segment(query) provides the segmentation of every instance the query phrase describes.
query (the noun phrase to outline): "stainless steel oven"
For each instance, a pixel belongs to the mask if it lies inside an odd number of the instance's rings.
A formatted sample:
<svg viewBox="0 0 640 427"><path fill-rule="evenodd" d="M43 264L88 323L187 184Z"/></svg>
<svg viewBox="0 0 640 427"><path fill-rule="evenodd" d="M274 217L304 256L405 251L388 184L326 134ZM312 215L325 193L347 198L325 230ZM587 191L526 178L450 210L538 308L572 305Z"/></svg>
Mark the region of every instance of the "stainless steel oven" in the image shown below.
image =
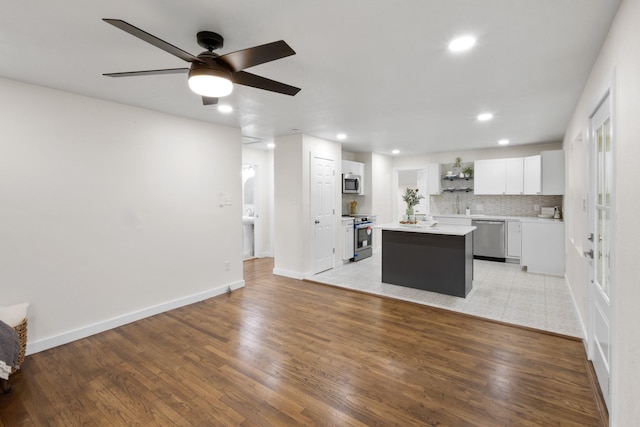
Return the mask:
<svg viewBox="0 0 640 427"><path fill-rule="evenodd" d="M372 256L373 240L373 226L375 223L375 217L368 215L356 215L354 218L354 261L358 261L366 258Z"/></svg>

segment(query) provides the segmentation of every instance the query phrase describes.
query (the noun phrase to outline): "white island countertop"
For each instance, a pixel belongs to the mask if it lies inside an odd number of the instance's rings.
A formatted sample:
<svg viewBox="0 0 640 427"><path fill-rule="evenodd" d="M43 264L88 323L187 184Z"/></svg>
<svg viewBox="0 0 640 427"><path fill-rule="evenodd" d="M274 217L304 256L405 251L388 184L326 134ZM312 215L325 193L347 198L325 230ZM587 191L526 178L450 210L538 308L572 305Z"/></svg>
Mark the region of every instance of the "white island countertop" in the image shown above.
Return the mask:
<svg viewBox="0 0 640 427"><path fill-rule="evenodd" d="M474 226L466 226L441 224L430 222L420 222L417 224L408 224L392 223L376 225L372 228L390 231L394 231L418 233L435 234L459 236L463 236L472 232L477 228Z"/></svg>

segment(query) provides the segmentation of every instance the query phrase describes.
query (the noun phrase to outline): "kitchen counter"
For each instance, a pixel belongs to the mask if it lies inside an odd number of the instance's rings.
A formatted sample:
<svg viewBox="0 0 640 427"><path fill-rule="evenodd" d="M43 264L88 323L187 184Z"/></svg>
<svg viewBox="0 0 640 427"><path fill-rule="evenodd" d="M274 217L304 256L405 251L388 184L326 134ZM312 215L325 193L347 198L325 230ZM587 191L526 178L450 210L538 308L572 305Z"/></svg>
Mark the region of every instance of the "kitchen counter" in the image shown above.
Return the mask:
<svg viewBox="0 0 640 427"><path fill-rule="evenodd" d="M535 216L510 216L496 215L474 214L468 216L464 214L433 214L432 217L455 218L468 218L472 220L496 220L528 222L563 222L563 219L546 218L542 218Z"/></svg>
<svg viewBox="0 0 640 427"><path fill-rule="evenodd" d="M477 228L474 226L467 226L447 225L430 222L423 223L419 222L418 224L408 224L392 223L373 226L376 228L389 231L398 231L416 233L439 234L457 236L463 236L472 232Z"/></svg>
<svg viewBox="0 0 640 427"><path fill-rule="evenodd" d="M382 230L382 282L465 298L472 288L473 270L473 230L477 227L452 225L410 226L395 223L374 226Z"/></svg>

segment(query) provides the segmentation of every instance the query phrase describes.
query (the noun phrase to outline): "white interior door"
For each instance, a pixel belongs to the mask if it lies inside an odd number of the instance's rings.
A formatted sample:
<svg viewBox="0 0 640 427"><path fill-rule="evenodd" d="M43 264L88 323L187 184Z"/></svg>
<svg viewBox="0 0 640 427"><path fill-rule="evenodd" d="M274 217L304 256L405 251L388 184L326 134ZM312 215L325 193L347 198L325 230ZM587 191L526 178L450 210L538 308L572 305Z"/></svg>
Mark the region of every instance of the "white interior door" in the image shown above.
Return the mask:
<svg viewBox="0 0 640 427"><path fill-rule="evenodd" d="M310 195L311 201L310 205L312 225L312 273L315 274L330 269L334 267L335 239L335 168L333 160L311 157L311 188Z"/></svg>
<svg viewBox="0 0 640 427"><path fill-rule="evenodd" d="M589 194L589 240L585 254L589 265L589 311L590 315L589 336L589 356L593 363L606 404L610 407L610 381L612 353L611 297L613 282L611 278L612 253L610 248L613 231L612 215L613 179L613 152L614 144L612 127L610 97L607 95L590 120L590 174L591 180Z"/></svg>

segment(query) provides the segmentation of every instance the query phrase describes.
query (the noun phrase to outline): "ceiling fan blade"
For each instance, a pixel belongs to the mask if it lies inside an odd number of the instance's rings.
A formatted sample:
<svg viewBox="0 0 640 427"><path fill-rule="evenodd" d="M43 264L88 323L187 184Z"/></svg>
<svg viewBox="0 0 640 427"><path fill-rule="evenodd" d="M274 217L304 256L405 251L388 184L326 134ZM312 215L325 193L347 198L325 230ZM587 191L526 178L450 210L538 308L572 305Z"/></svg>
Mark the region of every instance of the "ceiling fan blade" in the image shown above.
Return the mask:
<svg viewBox="0 0 640 427"><path fill-rule="evenodd" d="M202 96L203 105L207 106L208 105L214 105L218 103L218 99L219 98Z"/></svg>
<svg viewBox="0 0 640 427"><path fill-rule="evenodd" d="M103 74L104 76L115 77L143 76L148 75L154 75L177 74L181 74L189 72L189 68L175 68L173 69L167 69L151 70L137 71L125 72L107 73Z"/></svg>
<svg viewBox="0 0 640 427"><path fill-rule="evenodd" d="M234 71L239 71L264 63L283 58L295 54L295 52L285 41L278 41L221 55L219 58L225 61L232 67Z"/></svg>
<svg viewBox="0 0 640 427"><path fill-rule="evenodd" d="M122 20L116 19L102 19L106 22L134 36L183 60L189 62L203 63L198 58L185 51L142 30Z"/></svg>
<svg viewBox="0 0 640 427"><path fill-rule="evenodd" d="M233 73L232 78L234 83L274 92L293 96L295 95L302 89L282 83L263 77L242 71Z"/></svg>

